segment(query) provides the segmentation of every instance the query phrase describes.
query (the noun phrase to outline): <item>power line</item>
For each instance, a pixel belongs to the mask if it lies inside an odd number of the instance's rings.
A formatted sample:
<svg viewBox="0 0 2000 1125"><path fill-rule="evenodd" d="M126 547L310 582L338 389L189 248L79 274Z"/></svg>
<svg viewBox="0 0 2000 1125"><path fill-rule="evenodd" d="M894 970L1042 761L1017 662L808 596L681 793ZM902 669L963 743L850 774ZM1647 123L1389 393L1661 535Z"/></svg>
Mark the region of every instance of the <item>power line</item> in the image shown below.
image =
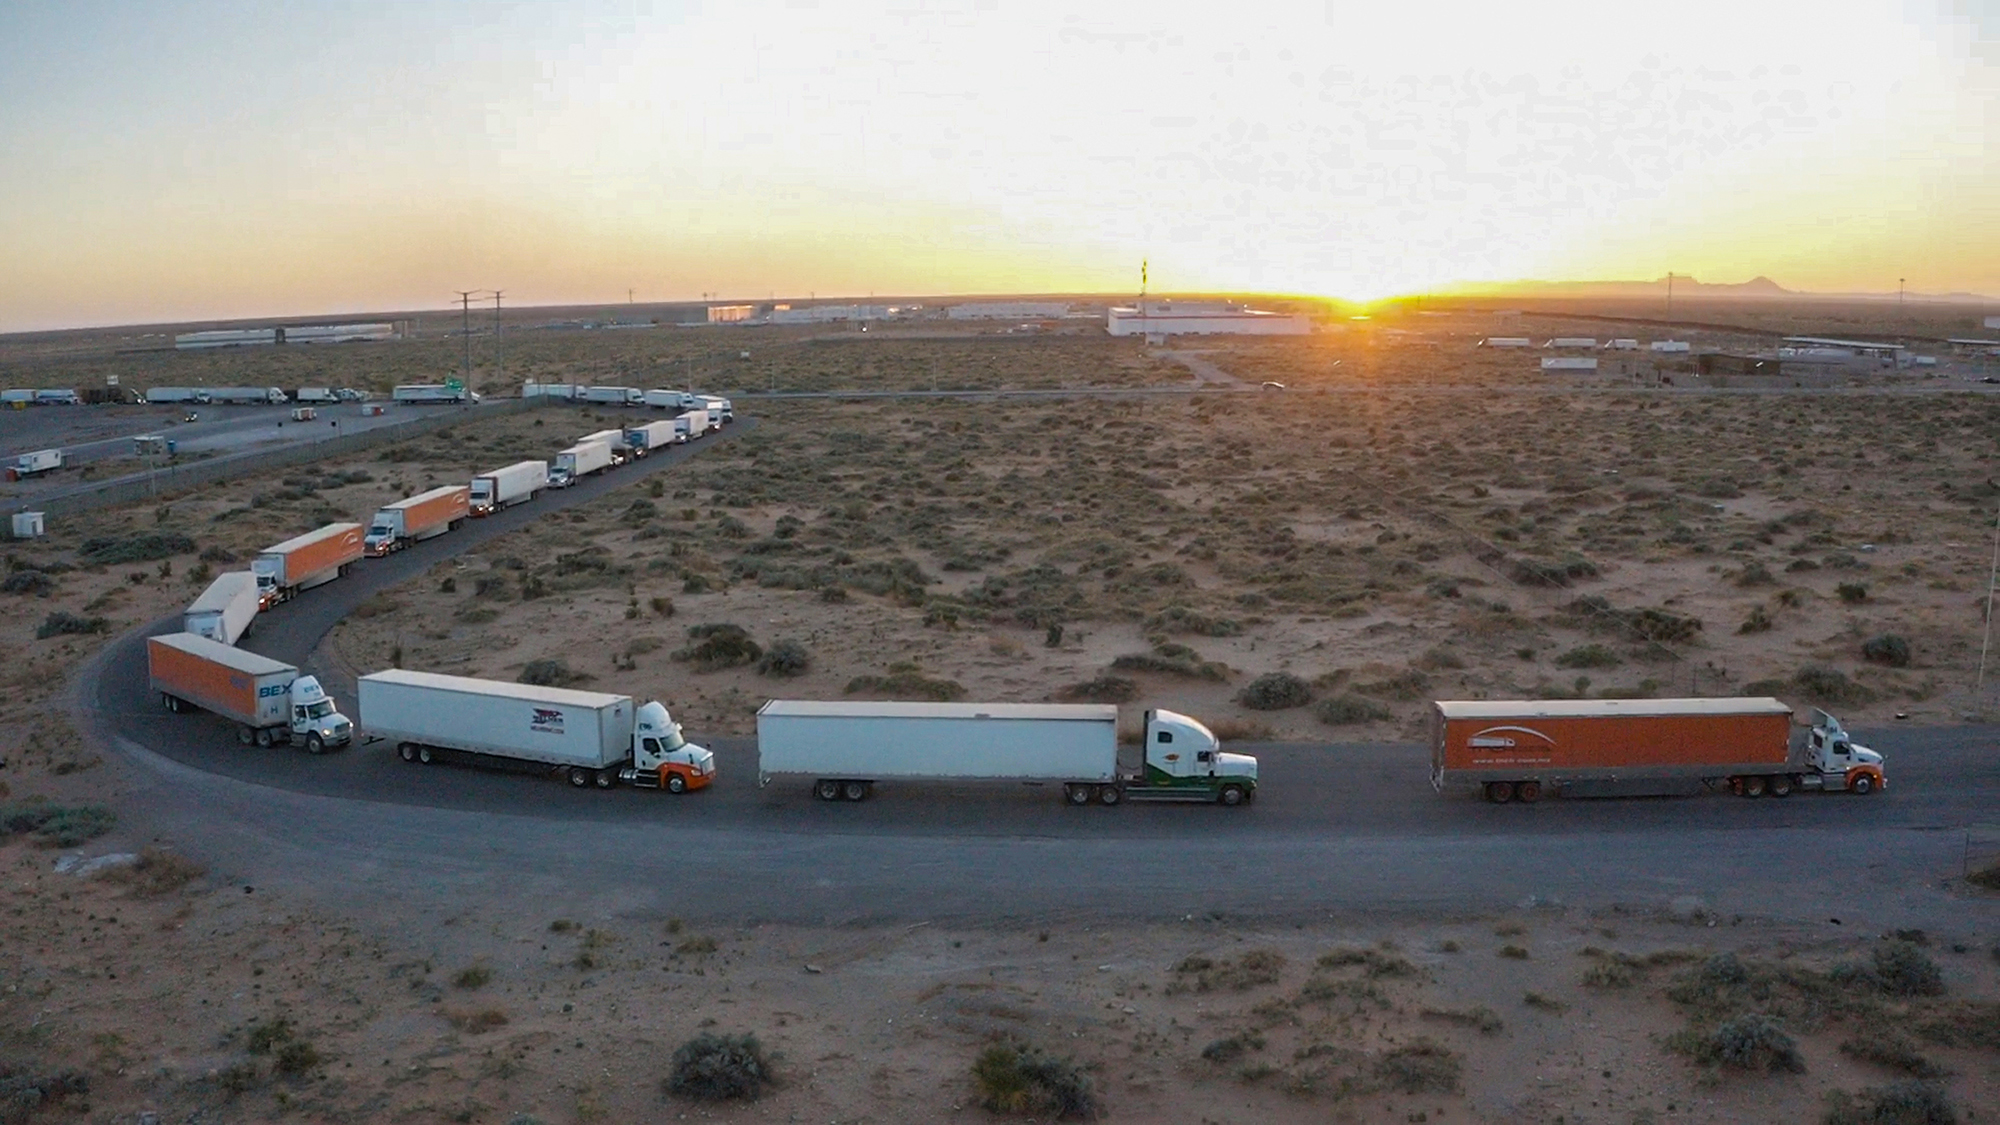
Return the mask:
<svg viewBox="0 0 2000 1125"><path fill-rule="evenodd" d="M461 301L462 311L462 333L464 349L463 378L466 385L470 386L472 369L469 306L472 297L482 292L477 289L467 291L456 291Z"/></svg>

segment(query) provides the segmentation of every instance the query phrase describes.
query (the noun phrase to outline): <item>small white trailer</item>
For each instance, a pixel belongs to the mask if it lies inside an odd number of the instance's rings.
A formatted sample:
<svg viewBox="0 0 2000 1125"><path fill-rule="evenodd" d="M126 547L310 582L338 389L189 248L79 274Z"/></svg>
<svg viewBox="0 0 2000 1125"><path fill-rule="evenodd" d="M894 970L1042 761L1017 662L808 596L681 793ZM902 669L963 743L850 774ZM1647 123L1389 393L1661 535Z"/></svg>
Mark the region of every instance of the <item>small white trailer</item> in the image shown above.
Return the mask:
<svg viewBox="0 0 2000 1125"><path fill-rule="evenodd" d="M19 455L15 459L11 468L16 477L26 477L59 469L64 465L64 453L59 449L47 449Z"/></svg>
<svg viewBox="0 0 2000 1125"><path fill-rule="evenodd" d="M184 632L233 646L250 628L261 607L261 599L255 574L249 570L222 573L184 612Z"/></svg>

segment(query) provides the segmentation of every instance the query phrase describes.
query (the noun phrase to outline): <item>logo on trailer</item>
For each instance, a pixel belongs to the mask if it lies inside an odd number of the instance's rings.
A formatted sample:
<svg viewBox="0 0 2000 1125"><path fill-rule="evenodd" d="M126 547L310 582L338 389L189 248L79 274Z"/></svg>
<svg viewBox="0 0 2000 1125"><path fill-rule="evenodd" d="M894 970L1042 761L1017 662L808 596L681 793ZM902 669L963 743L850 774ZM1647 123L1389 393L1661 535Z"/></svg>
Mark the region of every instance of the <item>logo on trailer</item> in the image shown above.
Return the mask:
<svg viewBox="0 0 2000 1125"><path fill-rule="evenodd" d="M558 709L537 707L533 709L530 725L531 730L542 733L564 734L564 713Z"/></svg>
<svg viewBox="0 0 2000 1125"><path fill-rule="evenodd" d="M1513 749L1522 745L1513 735L1531 736L1547 747L1553 747L1554 740L1541 732L1530 728L1515 726L1498 726L1484 729L1471 735L1467 740L1467 748L1472 749Z"/></svg>

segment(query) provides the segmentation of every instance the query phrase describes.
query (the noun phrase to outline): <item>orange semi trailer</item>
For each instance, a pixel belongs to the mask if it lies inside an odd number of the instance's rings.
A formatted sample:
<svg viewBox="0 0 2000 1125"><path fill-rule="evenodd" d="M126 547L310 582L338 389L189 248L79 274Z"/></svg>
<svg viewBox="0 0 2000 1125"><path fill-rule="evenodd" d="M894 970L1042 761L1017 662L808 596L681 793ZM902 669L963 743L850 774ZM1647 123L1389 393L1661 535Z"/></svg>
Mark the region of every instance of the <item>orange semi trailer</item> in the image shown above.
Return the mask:
<svg viewBox="0 0 2000 1125"><path fill-rule="evenodd" d="M1853 742L1833 717L1821 710L1806 737L1793 739L1791 708L1772 698L1642 700L1437 701L1432 707L1432 783L1437 790L1478 794L1495 803L1534 802L1544 795L1698 782L1749 797L1789 796L1796 788L1868 794L1886 786L1881 754Z"/></svg>

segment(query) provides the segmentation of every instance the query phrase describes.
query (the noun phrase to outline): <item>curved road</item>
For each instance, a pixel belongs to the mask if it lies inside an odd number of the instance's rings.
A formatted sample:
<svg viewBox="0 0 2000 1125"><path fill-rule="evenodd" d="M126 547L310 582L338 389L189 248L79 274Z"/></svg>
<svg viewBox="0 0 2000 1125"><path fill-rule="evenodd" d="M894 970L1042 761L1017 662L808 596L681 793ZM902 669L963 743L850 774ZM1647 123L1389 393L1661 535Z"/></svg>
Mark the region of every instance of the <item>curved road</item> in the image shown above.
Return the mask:
<svg viewBox="0 0 2000 1125"><path fill-rule="evenodd" d="M1953 889L1969 847L2000 851L2000 767L1992 728L1892 729L1864 735L1889 755L1891 789L1872 798L1802 794L1784 802L1705 796L1492 806L1433 794L1420 746L1260 745L1261 796L1243 809L1180 805L1065 808L1054 787L884 786L864 805L818 803L798 781L758 788L754 742L719 739L717 786L680 798L643 790L579 791L547 778L403 764L382 742L316 758L295 750L242 748L219 717L166 714L147 692L143 635L178 629L177 617L119 639L83 670L77 697L85 727L135 757L154 781L134 798L148 819L248 882L300 885L331 897L403 902L463 895L608 916L682 916L822 922L948 918L1167 917L1214 913L1301 919L1368 912L1465 913L1506 908L1530 899L1593 907L1679 908L1873 928L1917 925L1952 933L2000 922L2000 905ZM318 670L352 716L352 684L311 660L322 638L360 601L488 540L671 467L706 446L688 445L489 518L384 560L363 560L349 576L263 615L245 647ZM712 441L755 428L746 418Z"/></svg>

